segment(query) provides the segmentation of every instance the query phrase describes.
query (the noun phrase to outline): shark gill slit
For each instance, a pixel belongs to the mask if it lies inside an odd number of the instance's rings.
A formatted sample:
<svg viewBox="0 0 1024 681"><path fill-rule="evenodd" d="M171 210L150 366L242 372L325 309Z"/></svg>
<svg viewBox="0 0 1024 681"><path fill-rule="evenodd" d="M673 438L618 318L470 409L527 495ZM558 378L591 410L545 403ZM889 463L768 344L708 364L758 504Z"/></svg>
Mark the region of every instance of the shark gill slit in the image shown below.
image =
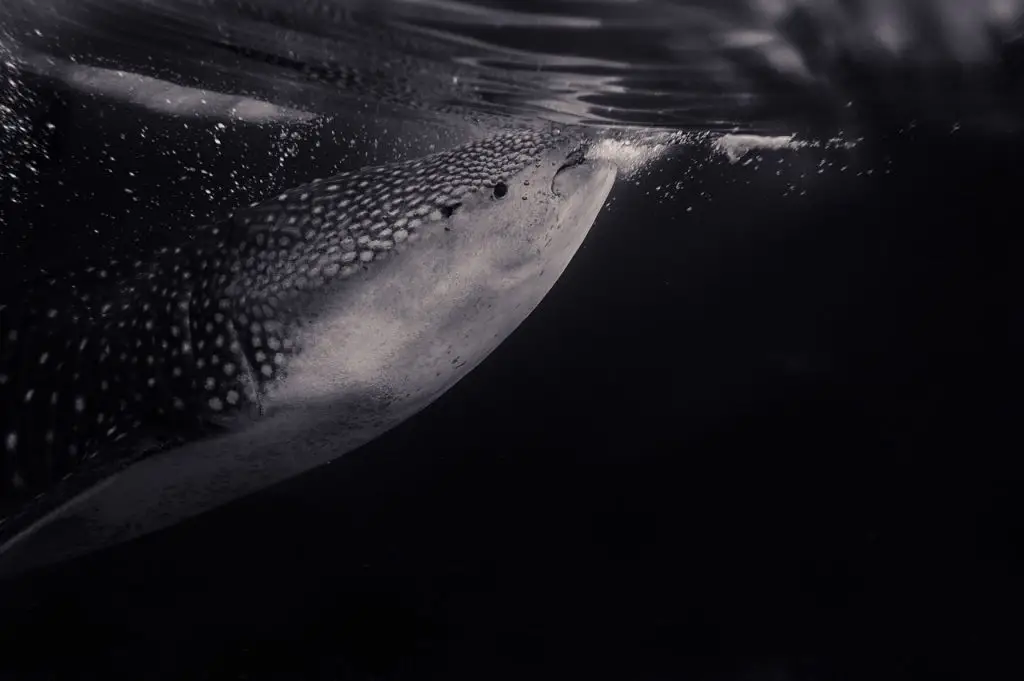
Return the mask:
<svg viewBox="0 0 1024 681"><path fill-rule="evenodd" d="M246 392L246 397L256 406L258 416L264 416L264 406L259 382L249 358L246 345L242 345L242 339L232 317L228 316L225 324L232 347L240 344L243 349L237 353L241 383Z"/></svg>

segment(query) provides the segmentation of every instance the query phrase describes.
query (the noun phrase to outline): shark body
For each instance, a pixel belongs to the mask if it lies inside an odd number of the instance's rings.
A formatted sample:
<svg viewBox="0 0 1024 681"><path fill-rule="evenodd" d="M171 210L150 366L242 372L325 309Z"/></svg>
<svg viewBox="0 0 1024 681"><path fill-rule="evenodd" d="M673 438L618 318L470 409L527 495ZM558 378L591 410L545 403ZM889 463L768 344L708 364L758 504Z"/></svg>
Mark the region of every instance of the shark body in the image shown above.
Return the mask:
<svg viewBox="0 0 1024 681"><path fill-rule="evenodd" d="M616 175L613 167L585 159L585 146L573 135L552 131L508 133L424 158L324 178L290 190L195 231L186 242L144 259L95 265L32 285L0 308L0 518L0 570L14 570L84 552L162 527L330 460L361 445L427 405L491 352L538 304L571 259L603 205Z"/></svg>

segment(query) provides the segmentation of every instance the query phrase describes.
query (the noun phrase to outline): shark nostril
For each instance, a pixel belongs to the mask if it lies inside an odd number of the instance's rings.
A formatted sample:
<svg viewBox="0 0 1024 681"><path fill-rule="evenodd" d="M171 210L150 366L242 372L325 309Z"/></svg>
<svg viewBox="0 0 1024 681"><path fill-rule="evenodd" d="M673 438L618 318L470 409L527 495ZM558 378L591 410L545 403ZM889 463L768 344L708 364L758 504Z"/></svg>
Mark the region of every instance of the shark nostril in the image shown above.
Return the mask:
<svg viewBox="0 0 1024 681"><path fill-rule="evenodd" d="M440 207L440 211L443 218L449 218L462 207L462 203L454 203L446 205Z"/></svg>

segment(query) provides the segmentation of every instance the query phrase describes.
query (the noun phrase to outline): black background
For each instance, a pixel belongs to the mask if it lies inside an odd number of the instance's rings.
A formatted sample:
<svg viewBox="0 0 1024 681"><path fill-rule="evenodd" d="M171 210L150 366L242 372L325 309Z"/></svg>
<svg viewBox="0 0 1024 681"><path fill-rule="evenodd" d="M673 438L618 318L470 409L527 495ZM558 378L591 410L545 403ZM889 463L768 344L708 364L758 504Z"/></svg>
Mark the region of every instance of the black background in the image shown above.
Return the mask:
<svg viewBox="0 0 1024 681"><path fill-rule="evenodd" d="M286 679L566 678L633 679L1011 679L1006 651L1020 640L1022 544L1021 479L1012 469L1019 452L1018 378L1021 143L959 131L894 129L879 133L852 152L773 152L747 167L681 150L633 182L619 184L581 252L543 304L485 363L419 416L328 466L153 536L0 585L0 675L5 678ZM98 136L138 127L139 111L90 122L89 104L65 102L41 109L40 121L57 111L75 133L51 142L56 155L5 235L5 263L29 270L53 256L54 236L80 245L86 224L103 224L91 201L110 215L139 215L140 203L125 198L121 173L86 172ZM101 253L138 238L113 220L90 242ZM133 148L144 170L160 148L156 141ZM52 182L59 176L79 199L55 202ZM172 196L150 211L165 218Z"/></svg>

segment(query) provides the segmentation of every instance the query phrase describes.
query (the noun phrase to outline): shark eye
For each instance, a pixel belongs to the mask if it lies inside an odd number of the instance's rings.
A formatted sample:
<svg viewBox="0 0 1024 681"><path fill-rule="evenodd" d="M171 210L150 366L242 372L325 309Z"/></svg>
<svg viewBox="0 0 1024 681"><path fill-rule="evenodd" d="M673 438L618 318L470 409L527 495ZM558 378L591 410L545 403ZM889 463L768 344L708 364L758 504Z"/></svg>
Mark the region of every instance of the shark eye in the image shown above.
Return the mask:
<svg viewBox="0 0 1024 681"><path fill-rule="evenodd" d="M498 199L502 198L506 195L508 191L508 186L503 182L498 182L493 189L493 196Z"/></svg>

